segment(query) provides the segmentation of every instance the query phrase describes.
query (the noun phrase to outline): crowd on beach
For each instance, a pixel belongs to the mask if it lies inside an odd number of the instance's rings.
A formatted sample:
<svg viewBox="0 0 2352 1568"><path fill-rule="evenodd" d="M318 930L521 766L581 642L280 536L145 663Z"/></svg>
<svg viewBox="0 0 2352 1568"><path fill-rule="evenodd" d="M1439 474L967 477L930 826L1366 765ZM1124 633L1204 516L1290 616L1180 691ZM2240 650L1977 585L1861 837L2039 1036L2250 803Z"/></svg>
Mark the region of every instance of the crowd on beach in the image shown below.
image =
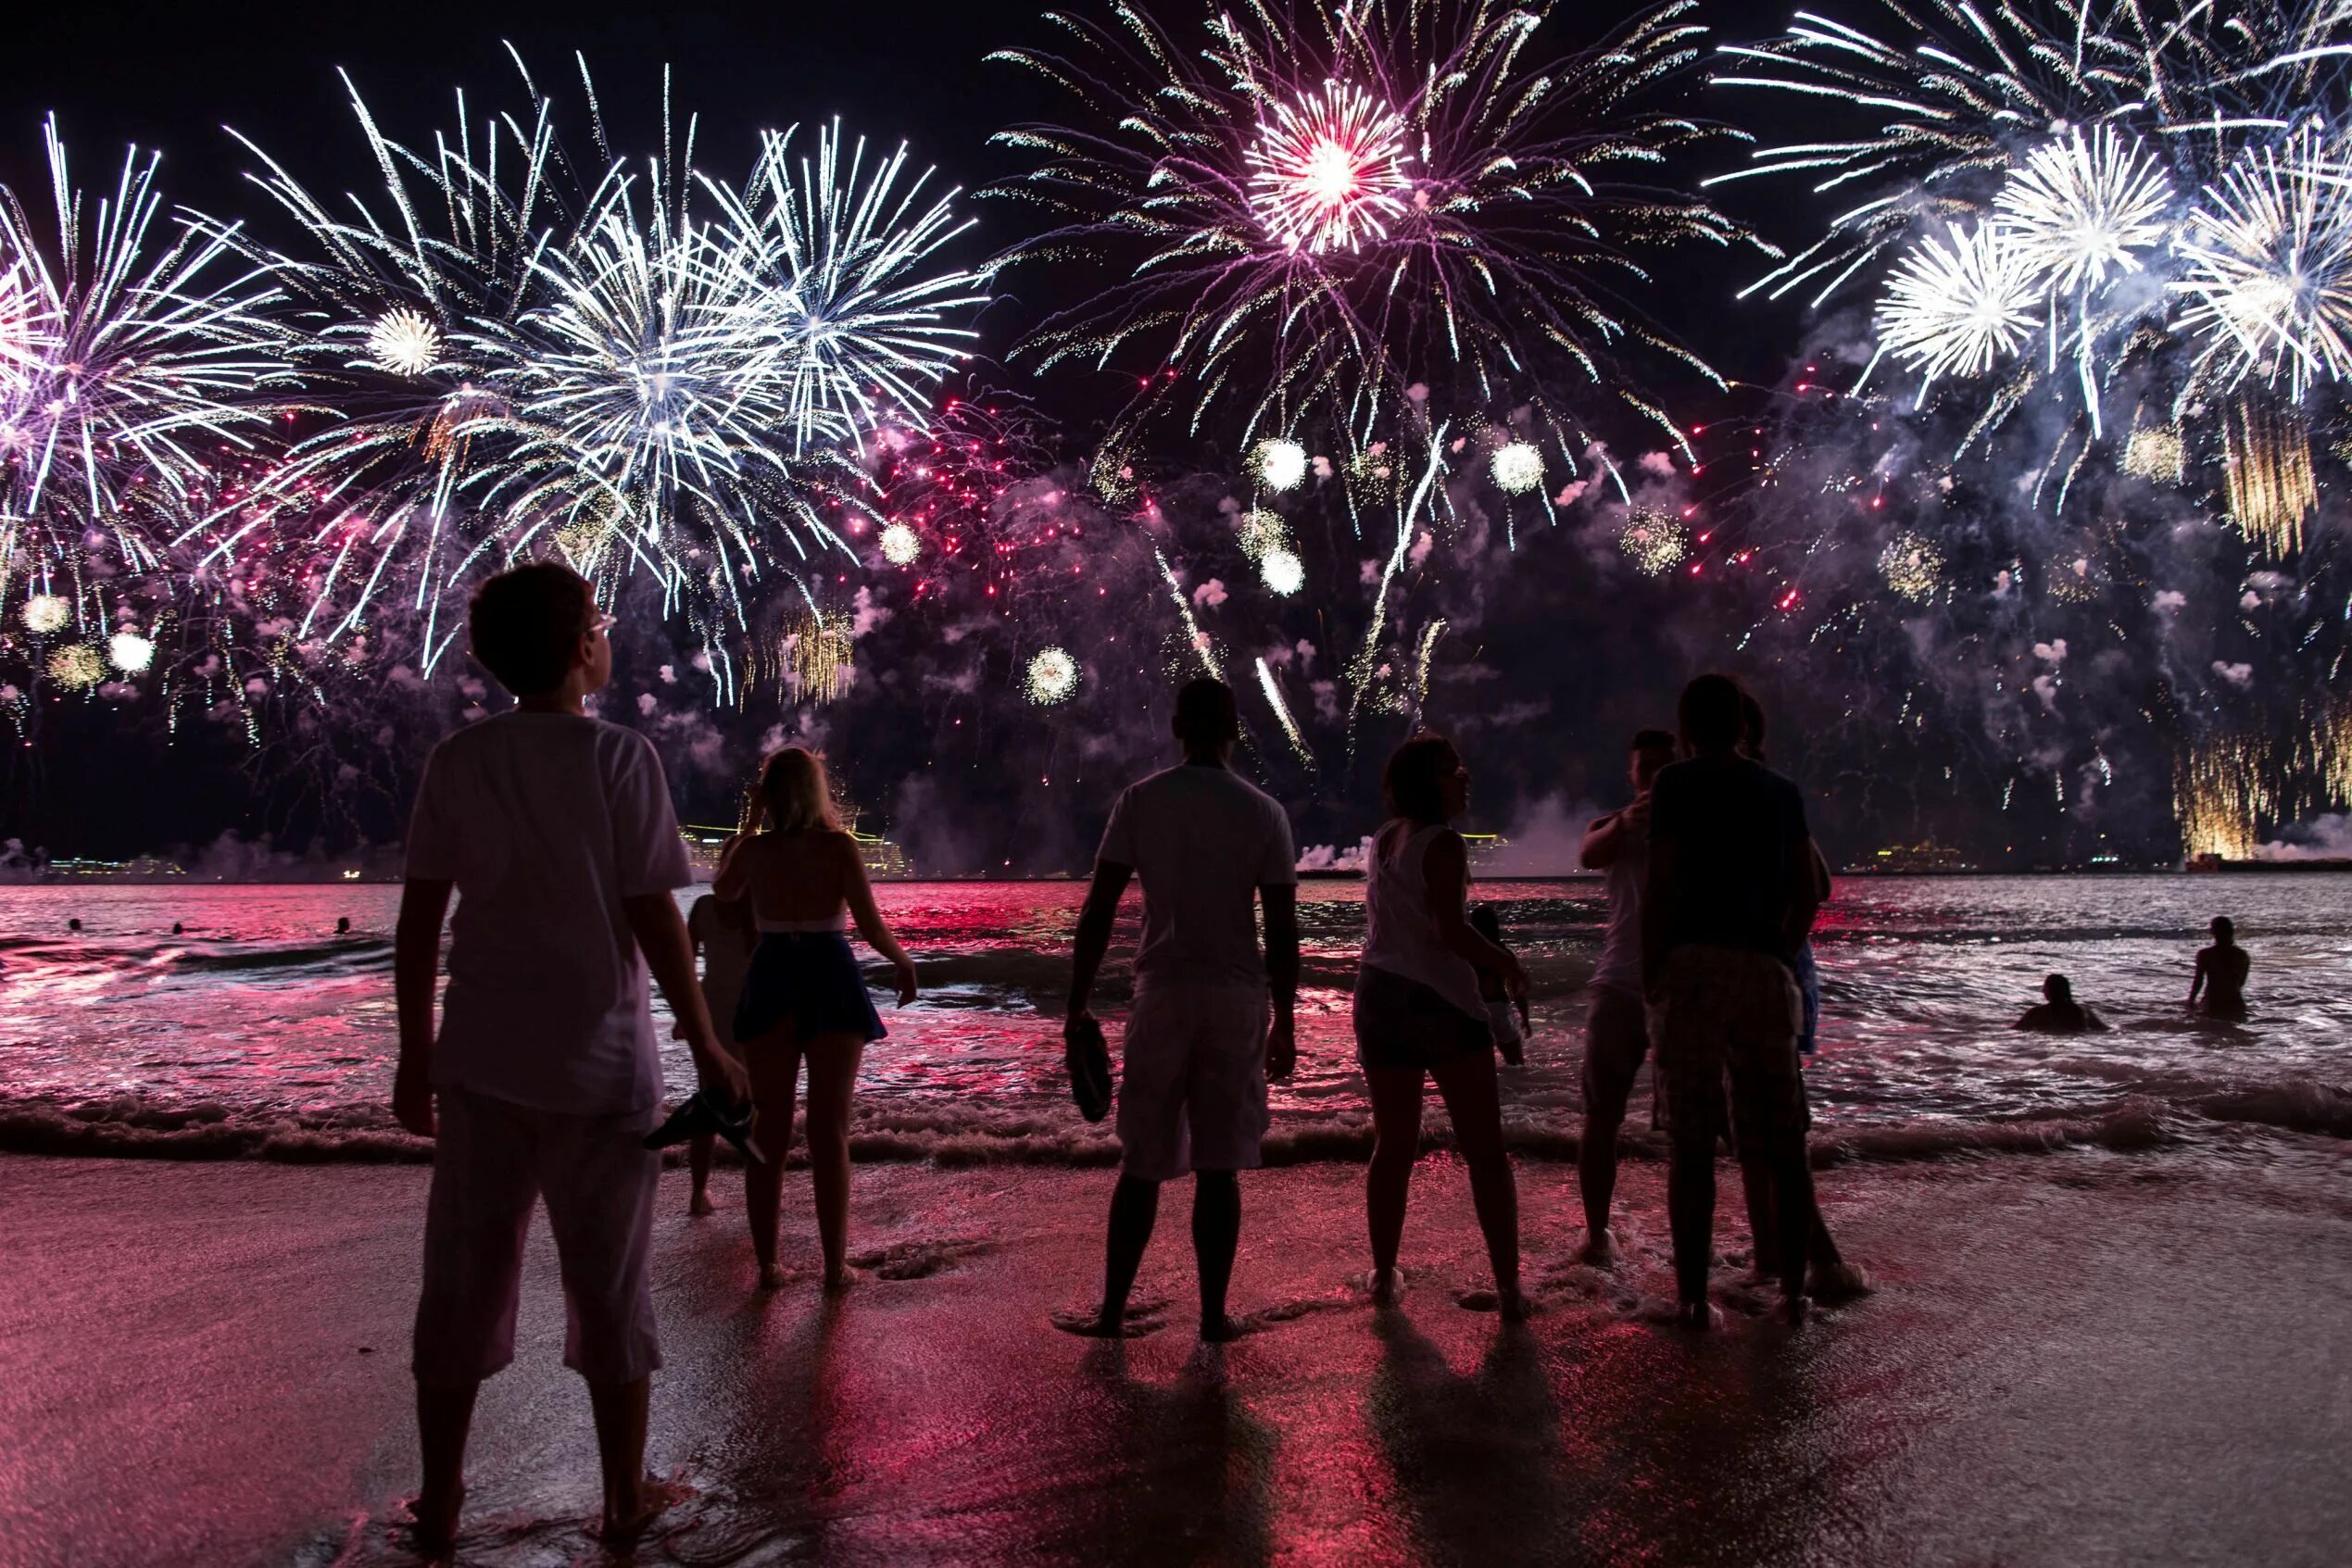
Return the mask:
<svg viewBox="0 0 2352 1568"><path fill-rule="evenodd" d="M421 1549L447 1551L462 1509L465 1450L479 1385L511 1361L526 1228L544 1199L567 1301L564 1362L586 1381L601 1461L606 1535L627 1540L676 1499L643 1469L650 1377L660 1363L648 1272L660 1148L689 1143L692 1212L709 1214L711 1155L722 1137L744 1154L745 1204L761 1289L784 1286L776 1242L785 1154L800 1093L826 1291L849 1288L849 1123L862 1052L887 1034L848 940L851 928L891 966L901 1006L917 997L918 970L888 929L814 752L787 746L766 759L709 893L683 917L673 895L693 880L659 759L643 736L585 715L613 657L589 583L559 564L535 563L486 581L470 608L471 649L516 704L447 737L429 757L414 805L394 964L400 1049L392 1098L401 1125L435 1142L412 1357L423 1482L411 1509ZM1734 678L1704 673L1682 690L1675 730L1641 729L1629 745L1629 805L1591 823L1580 859L1606 878L1607 914L1585 1035L1578 1165L1586 1263L1610 1268L1618 1134L1645 1061L1670 1152L1667 1200L1679 1324L1709 1329L1717 1151L1738 1157L1759 1282L1776 1284L1788 1318L1869 1286L1832 1242L1814 1190L1803 1064L1817 1032L1820 990L1809 934L1832 884L1797 787L1765 763L1766 711ZM1300 956L1296 855L1285 810L1230 769L1239 721L1231 690L1204 677L1176 693L1172 729L1182 760L1129 786L1113 804L1075 934L1063 1043L1074 1092L1090 1121L1114 1113L1121 1165L1110 1197L1101 1297L1059 1326L1095 1337L1138 1332L1127 1307L1166 1183L1189 1175L1201 1339L1217 1343L1240 1331L1226 1301L1242 1224L1241 1173L1260 1166L1269 1085L1293 1071ZM1400 745L1382 773L1388 821L1372 841L1352 1024L1375 1131L1365 1182L1369 1299L1390 1306L1408 1289L1399 1260L1428 1088L1434 1083L1466 1171L1493 1284L1462 1302L1524 1321L1516 1176L1503 1147L1496 1064L1522 1060L1528 978L1491 906L1474 906L1462 818L1473 778L1452 742L1425 733ZM1128 884L1140 883L1143 922L1116 1072L1091 1001ZM2248 958L2224 919L2195 964L2189 1005L2217 1018L2244 1018ZM649 997L658 985L696 1065L698 1091L665 1118ZM2106 1026L2055 973L2018 1028L2069 1033Z"/></svg>

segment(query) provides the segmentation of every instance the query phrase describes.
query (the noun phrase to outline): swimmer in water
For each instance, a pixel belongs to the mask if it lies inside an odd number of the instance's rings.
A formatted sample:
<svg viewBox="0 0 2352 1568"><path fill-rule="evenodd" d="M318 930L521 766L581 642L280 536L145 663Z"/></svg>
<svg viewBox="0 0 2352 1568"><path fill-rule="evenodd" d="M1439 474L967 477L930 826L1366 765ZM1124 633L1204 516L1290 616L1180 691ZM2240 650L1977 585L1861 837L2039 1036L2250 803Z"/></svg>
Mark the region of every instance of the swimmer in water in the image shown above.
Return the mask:
<svg viewBox="0 0 2352 1568"><path fill-rule="evenodd" d="M171 931L173 935L179 935L183 934L183 926L182 922L175 922L172 926Z"/></svg>
<svg viewBox="0 0 2352 1568"><path fill-rule="evenodd" d="M335 930L337 935L347 935L351 929L351 922L349 917L339 917Z"/></svg>
<svg viewBox="0 0 2352 1568"><path fill-rule="evenodd" d="M68 928L70 933L80 933L82 929L82 921L77 917L69 919Z"/></svg>
<svg viewBox="0 0 2352 1568"><path fill-rule="evenodd" d="M2051 972L2044 983L2044 1002L2029 1010L2013 1026L2017 1029L2056 1034L2068 1034L2106 1031L2109 1026L2092 1010L2075 1001L2068 976Z"/></svg>
<svg viewBox="0 0 2352 1568"><path fill-rule="evenodd" d="M2205 1017L2240 1022L2248 1017L2244 990L2250 968L2250 955L2235 944L2233 922L2229 917L2215 917L2209 927L2214 944L2197 952L2187 1006L2193 1011L2202 1010Z"/></svg>

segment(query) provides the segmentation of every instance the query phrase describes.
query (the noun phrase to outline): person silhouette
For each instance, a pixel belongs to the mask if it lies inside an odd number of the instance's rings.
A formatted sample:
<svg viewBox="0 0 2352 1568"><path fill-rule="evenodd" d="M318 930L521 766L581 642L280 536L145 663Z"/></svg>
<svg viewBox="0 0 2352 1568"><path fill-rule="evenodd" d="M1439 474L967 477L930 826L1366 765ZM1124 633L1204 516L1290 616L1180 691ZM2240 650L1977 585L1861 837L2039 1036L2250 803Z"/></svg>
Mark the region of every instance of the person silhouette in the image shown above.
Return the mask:
<svg viewBox="0 0 2352 1568"><path fill-rule="evenodd" d="M2250 969L2250 956L2235 944L2233 922L2227 916L2214 917L2209 928L2214 943L2197 953L2187 1004L2191 1010L2198 1010L2202 992L2202 1011L2206 1017L2240 1022L2248 1016L2244 989Z"/></svg>
<svg viewBox="0 0 2352 1568"><path fill-rule="evenodd" d="M2109 1026L2093 1010L2075 1000L2069 977L2056 972L2046 975L2043 988L2044 1002L2029 1010L2013 1026L2017 1029L2053 1034L2068 1034L2106 1031Z"/></svg>

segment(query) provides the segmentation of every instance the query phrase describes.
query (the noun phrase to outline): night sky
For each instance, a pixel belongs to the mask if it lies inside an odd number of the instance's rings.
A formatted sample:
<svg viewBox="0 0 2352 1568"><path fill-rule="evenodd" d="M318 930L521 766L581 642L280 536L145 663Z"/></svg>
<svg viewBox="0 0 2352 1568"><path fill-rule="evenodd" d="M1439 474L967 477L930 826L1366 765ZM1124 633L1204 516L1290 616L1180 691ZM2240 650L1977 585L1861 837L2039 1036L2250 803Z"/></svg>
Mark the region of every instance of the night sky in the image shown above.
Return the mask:
<svg viewBox="0 0 2352 1568"><path fill-rule="evenodd" d="M976 3L957 6L527 8L490 6L158 7L40 6L16 19L0 66L0 174L29 202L46 199L39 121L54 110L82 184L110 183L126 142L164 150L161 187L171 203L245 217L271 239L274 210L242 181L251 157L220 128L226 123L295 165L316 191L373 184L336 68L346 69L394 139L422 139L450 120L453 87L467 86L472 110L515 101L509 40L543 84L569 99L576 88L573 51L585 55L619 149L653 145L661 65L671 67L673 103L700 115L697 160L724 171L747 163L759 129L840 117L877 143L908 138L917 157L971 190L1019 167L987 140L1004 125L1063 116L1067 106L1026 73L981 61L989 49L1056 39L1033 7ZM398 837L398 790L372 801L325 802L316 784L289 789L221 726L185 728L167 750L152 737L111 739L103 708L64 719L35 755L19 757L0 795L15 820L1 833L64 853L121 855L275 830L282 841ZM1794 314L1730 304L1753 258L1682 253L1671 258L1643 307L1735 380L1778 383L1802 329ZM1623 730L1665 717L1685 668L1662 659L1633 671L1618 700L1583 707L1588 723L1556 727L1529 753L1490 768L1511 798L1607 799L1621 765ZM1001 356L1038 313L1046 279L1019 273L981 321L983 353ZM1105 402L1085 374L1059 374L1035 388L1042 408L1079 445ZM975 255L1014 240L1021 208L980 201ZM1519 656L1559 660L1545 685L1591 686L1590 652L1573 646ZM1677 418L1693 421L1743 407L1692 383ZM1531 59L1589 42L1608 17L1574 16L1580 36L1540 37ZM871 765L904 769L904 744L868 734ZM1301 830L1352 841L1351 807ZM1717 27L1763 30L1772 19L1717 8ZM688 815L723 811L723 801L685 785ZM1761 224L1771 192L1725 204ZM1693 113L1718 112L1694 73L1685 86ZM1156 8L1173 23L1189 0Z"/></svg>

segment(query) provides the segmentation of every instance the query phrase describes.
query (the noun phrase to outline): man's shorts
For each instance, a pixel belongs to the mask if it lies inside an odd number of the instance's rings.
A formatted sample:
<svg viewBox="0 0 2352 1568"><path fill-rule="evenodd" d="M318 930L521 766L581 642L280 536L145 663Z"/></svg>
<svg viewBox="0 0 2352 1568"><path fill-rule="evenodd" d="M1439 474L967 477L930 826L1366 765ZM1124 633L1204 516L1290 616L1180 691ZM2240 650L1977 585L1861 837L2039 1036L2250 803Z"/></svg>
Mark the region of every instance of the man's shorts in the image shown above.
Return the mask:
<svg viewBox="0 0 2352 1568"><path fill-rule="evenodd" d="M1678 1144L1729 1135L1742 1152L1767 1155L1802 1147L1809 1121L1797 1047L1803 1021L1802 1000L1789 968L1766 953L1708 946L1683 946L1667 959L1665 997L1657 1040L1665 1119Z"/></svg>
<svg viewBox="0 0 2352 1568"><path fill-rule="evenodd" d="M1596 986L1588 1022L1581 1090L1588 1119L1612 1126L1622 1124L1635 1079L1651 1046L1647 1008L1642 997L1614 985Z"/></svg>
<svg viewBox="0 0 2352 1568"><path fill-rule="evenodd" d="M1126 1030L1116 1119L1124 1173L1152 1181L1170 1180L1194 1171L1229 1172L1258 1167L1269 1117L1264 1066L1270 1002L1264 989L1170 987L1139 989Z"/></svg>
<svg viewBox="0 0 2352 1568"><path fill-rule="evenodd" d="M568 1310L564 1363L594 1383L625 1383L646 1375L661 1365L649 1287L649 1255L660 1157L641 1145L659 1117L659 1108L605 1116L544 1111L454 1086L437 1091L437 1133L425 1231L423 1286L414 1332L412 1369L419 1383L435 1386L478 1381L511 1361L525 1238L535 1200L545 1196Z"/></svg>

